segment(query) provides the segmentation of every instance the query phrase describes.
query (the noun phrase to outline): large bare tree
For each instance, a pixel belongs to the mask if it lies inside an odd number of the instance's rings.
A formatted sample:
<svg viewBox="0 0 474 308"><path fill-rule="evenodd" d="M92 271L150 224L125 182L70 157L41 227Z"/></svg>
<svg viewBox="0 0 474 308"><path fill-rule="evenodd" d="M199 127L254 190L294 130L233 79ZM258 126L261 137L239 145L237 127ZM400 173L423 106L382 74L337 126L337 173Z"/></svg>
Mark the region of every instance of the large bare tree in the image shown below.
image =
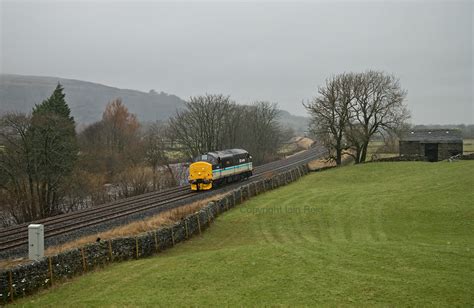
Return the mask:
<svg viewBox="0 0 474 308"><path fill-rule="evenodd" d="M31 118L23 114L6 114L0 120L0 137L4 146L0 152L0 183L1 205L2 210L4 211L17 222L29 221L39 217L38 201L35 197L34 182L34 177L33 173L35 169L34 164L33 144L29 135L29 131L31 126Z"/></svg>
<svg viewBox="0 0 474 308"><path fill-rule="evenodd" d="M186 109L177 111L176 115L170 119L169 124L170 133L178 143L182 146L188 157L193 157L206 152L223 149L224 137L229 137L234 133L229 131L231 127L228 125L236 107L234 102L230 100L229 96L208 94L201 96L191 97L189 101L185 104Z"/></svg>
<svg viewBox="0 0 474 308"><path fill-rule="evenodd" d="M141 147L140 130L141 126L135 115L131 113L121 99L117 98L108 103L100 121L92 124L84 129L79 136L79 140L81 148L81 158L82 167L93 173L103 172L112 177L128 168L129 165L138 165L143 159L143 150Z"/></svg>
<svg viewBox="0 0 474 308"><path fill-rule="evenodd" d="M117 98L108 103L102 117L102 121L104 130L104 135L106 144L110 151L122 153L128 145L129 147L137 137L140 125L135 115L129 112L127 108L120 98Z"/></svg>
<svg viewBox="0 0 474 308"><path fill-rule="evenodd" d="M345 73L334 76L327 80L325 85L318 89L318 95L307 103L303 103L311 116L311 130L323 144L327 146L331 153L331 157L340 165L342 160L342 155L345 151L354 157L357 164L366 160L368 145L371 139L377 134L382 135L390 134L396 131L405 124L409 117L408 109L403 102L406 96L406 91L401 88L399 80L392 75L377 71L368 71L363 73Z"/></svg>
<svg viewBox="0 0 474 308"><path fill-rule="evenodd" d="M399 80L394 76L378 71L367 71L356 76L354 85L355 97L355 104L352 104L351 109L353 116L352 123L356 123L352 127L357 128L357 134L356 141L361 147L359 156L356 158L356 162L364 162L366 159L369 142L374 135L378 134L383 135L393 133L403 126L410 117L409 111L404 103L406 97L407 91L401 88Z"/></svg>
<svg viewBox="0 0 474 308"><path fill-rule="evenodd" d="M258 101L249 106L240 106L241 111L240 114L243 115L240 130L241 137L236 144L246 149L253 155L253 160L256 164L260 164L272 159L273 159L281 145L283 135L283 131L278 122L279 112L276 104L264 101Z"/></svg>
<svg viewBox="0 0 474 308"><path fill-rule="evenodd" d="M341 164L343 151L348 148L347 141L345 138L345 132L351 120L350 108L354 98L353 82L354 82L354 74L340 74L327 79L325 85L318 88L318 95L308 102L303 104L311 115L310 130L317 138L321 142L328 148L331 158L335 160L337 165Z"/></svg>
<svg viewBox="0 0 474 308"><path fill-rule="evenodd" d="M236 105L228 96L207 94L203 96L192 97L187 103L184 110L178 111L176 115L169 120L169 134L176 144L185 152L188 157L193 157L206 152L238 147L248 150L253 155L255 164L262 163L274 157L276 154L282 140L283 131L277 121L279 114L276 104L265 102L257 102L251 105Z"/></svg>

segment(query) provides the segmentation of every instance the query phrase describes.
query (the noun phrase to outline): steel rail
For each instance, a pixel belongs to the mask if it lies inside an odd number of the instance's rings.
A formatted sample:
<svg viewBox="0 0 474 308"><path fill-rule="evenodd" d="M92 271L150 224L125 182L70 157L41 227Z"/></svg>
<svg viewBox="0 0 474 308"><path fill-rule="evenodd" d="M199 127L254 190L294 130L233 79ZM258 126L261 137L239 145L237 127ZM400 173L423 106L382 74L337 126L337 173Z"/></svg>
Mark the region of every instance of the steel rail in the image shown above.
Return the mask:
<svg viewBox="0 0 474 308"><path fill-rule="evenodd" d="M50 225L55 222L62 222L66 219L69 220L88 216L119 208L123 206L127 206L134 202L133 204L147 200L169 195L179 192L184 192L188 190L188 185L183 187L176 187L157 192L151 192L107 203L94 207L70 213L66 213L22 224L7 228L0 229L0 238L6 238L12 235L17 235L18 231L26 230L27 226L32 223L39 224L44 224L48 223ZM254 168L255 174L257 174L266 170L271 170L274 165L280 165L282 160L271 162L261 166Z"/></svg>
<svg viewBox="0 0 474 308"><path fill-rule="evenodd" d="M142 212L189 198L197 193L189 191L189 186L169 189L163 191L149 193L105 204L98 207L88 209L72 213L64 214L40 220L34 222L45 224L45 238L50 238L83 228L95 225ZM315 156L323 155L325 151L315 149L311 149L302 153L289 158L262 165L255 168L255 175L248 179L254 181L270 172L291 168L293 166L302 164L316 158ZM17 226L0 231L0 251L5 251L11 249L20 247L27 244L27 231L24 225ZM228 190L243 184L237 182L209 192L200 194L202 197L222 192L224 190ZM23 228L20 232L17 231Z"/></svg>

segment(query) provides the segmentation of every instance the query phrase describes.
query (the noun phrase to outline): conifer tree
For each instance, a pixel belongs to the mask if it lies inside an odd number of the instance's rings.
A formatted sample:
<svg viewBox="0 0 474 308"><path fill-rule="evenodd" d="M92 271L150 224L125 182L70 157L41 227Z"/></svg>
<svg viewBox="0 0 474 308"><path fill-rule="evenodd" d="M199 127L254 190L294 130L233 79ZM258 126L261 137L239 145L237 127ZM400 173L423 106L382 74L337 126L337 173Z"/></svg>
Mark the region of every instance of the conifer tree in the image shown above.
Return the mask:
<svg viewBox="0 0 474 308"><path fill-rule="evenodd" d="M35 106L31 116L20 114L6 114L0 118L0 138L3 142L4 146L0 153L0 204L19 223L42 218L61 213L64 195L63 188L74 167L77 156L78 148L76 142L75 123L65 99L62 87L59 83L52 95L41 103Z"/></svg>
<svg viewBox="0 0 474 308"><path fill-rule="evenodd" d="M38 204L40 216L45 217L56 214L60 211L59 206L62 197L58 195L59 187L73 169L77 156L78 149L76 140L75 123L69 107L66 102L62 87L59 83L51 96L40 104L34 107L31 120L31 128L29 132L33 147L34 170L33 174L36 198Z"/></svg>
<svg viewBox="0 0 474 308"><path fill-rule="evenodd" d="M35 105L33 109L33 116L41 114L47 114L49 113L58 115L70 120L74 125L74 118L70 115L71 111L65 100L65 95L63 92L64 89L59 82L53 93L49 98L45 100L40 104Z"/></svg>

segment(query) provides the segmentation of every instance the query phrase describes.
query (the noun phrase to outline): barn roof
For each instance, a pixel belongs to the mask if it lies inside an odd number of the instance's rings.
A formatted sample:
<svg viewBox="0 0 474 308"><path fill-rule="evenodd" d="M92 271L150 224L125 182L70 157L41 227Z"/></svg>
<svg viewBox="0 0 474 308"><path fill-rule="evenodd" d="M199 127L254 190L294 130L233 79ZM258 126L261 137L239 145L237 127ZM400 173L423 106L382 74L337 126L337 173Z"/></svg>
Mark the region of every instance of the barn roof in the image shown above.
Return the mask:
<svg viewBox="0 0 474 308"><path fill-rule="evenodd" d="M422 129L418 130L412 130L407 132L399 141L417 141L421 143L463 143L462 135L461 131L456 129Z"/></svg>

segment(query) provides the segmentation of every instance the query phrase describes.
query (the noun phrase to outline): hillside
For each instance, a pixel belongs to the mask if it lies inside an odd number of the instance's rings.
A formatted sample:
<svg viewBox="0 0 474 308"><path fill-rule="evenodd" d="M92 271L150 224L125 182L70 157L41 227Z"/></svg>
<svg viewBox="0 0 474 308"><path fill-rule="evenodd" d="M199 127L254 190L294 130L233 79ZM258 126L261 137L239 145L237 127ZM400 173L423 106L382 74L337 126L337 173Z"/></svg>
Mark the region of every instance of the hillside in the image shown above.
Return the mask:
<svg viewBox="0 0 474 308"><path fill-rule="evenodd" d="M0 75L0 114L9 111L16 111L29 113L35 104L41 103L44 99L50 96L58 82L62 84L73 115L77 123L84 124L90 124L100 119L107 103L113 99L120 97L132 113L136 114L141 122L161 120L166 120L175 113L176 109L183 106L184 101L177 96L164 93L144 92L133 90L121 89L85 81L51 77L8 75ZM293 128L297 132L301 133L306 130L308 121L305 117L291 115L289 112L281 110L280 121L284 126Z"/></svg>
<svg viewBox="0 0 474 308"><path fill-rule="evenodd" d="M308 128L310 121L308 117L298 116L290 114L288 111L280 110L279 119L280 123L284 126L292 128L297 134L298 135L303 135L308 129Z"/></svg>
<svg viewBox="0 0 474 308"><path fill-rule="evenodd" d="M90 82L68 79L49 77L23 76L17 75L0 75L0 112L10 111L31 112L32 107L51 95L58 82L64 86L64 90L73 115L77 123L88 124L99 121L107 103L113 99L120 97L132 113L135 113L141 121L147 121L164 120L175 113L176 108L183 106L184 101L174 95L169 95L165 93L147 93L134 90L121 89Z"/></svg>
<svg viewBox="0 0 474 308"><path fill-rule="evenodd" d="M209 231L155 257L112 265L100 271L88 274L38 295L16 302L21 306L60 306L66 299L69 306L153 306L157 303L164 306L311 306L470 306L474 301L472 290L474 278L473 256L474 250L472 211L474 161L461 161L454 163L430 163L414 162L366 164L334 169L309 175L295 183L258 196L219 217Z"/></svg>

